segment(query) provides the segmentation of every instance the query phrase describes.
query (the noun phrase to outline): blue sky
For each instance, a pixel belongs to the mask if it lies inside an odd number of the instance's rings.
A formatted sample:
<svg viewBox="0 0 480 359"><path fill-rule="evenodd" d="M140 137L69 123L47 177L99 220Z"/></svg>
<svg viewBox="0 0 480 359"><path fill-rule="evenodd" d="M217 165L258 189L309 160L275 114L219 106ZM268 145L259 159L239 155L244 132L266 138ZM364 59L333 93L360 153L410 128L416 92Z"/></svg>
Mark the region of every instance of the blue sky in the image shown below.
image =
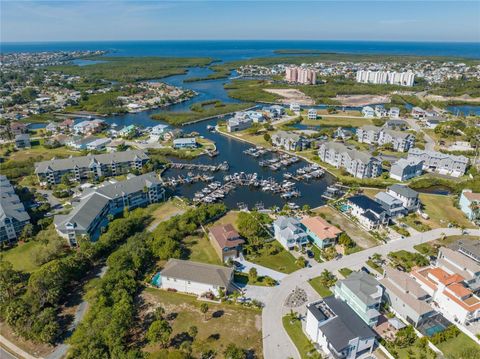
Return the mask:
<svg viewBox="0 0 480 359"><path fill-rule="evenodd" d="M4 42L27 41L136 40L223 39L265 39L348 40L433 41L480 41L480 1L410 1L406 0L360 1L220 1L128 1L124 0L68 1L42 1L0 0L1 27L0 40Z"/></svg>

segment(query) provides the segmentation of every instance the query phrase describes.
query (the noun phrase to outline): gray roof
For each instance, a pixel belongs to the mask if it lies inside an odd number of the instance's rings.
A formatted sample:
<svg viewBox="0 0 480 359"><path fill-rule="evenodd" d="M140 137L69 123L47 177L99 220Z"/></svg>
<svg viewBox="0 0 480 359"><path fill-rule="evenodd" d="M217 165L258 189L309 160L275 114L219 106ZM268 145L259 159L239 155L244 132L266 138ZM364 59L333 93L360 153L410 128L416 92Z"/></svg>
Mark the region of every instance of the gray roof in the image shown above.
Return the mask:
<svg viewBox="0 0 480 359"><path fill-rule="evenodd" d="M67 223L71 223L80 229L86 230L101 211L111 200L140 191L146 186L162 184L154 172L145 174L132 177L124 181L109 183L91 191L76 204L71 212L67 215L59 215L55 216L54 221L55 225L62 231Z"/></svg>
<svg viewBox="0 0 480 359"><path fill-rule="evenodd" d="M30 218L18 196L15 193L13 187L8 180L5 175L0 175L0 221L4 221L6 218L10 218L14 219L19 222L28 221Z"/></svg>
<svg viewBox="0 0 480 359"><path fill-rule="evenodd" d="M378 292L379 288L379 282L372 276L368 274L363 271L358 271L351 274L345 279L341 281L336 285L345 285L351 292L355 293L360 300L367 305L371 305L377 303L377 301L371 297Z"/></svg>
<svg viewBox="0 0 480 359"><path fill-rule="evenodd" d="M393 162L392 168L394 167L398 167L402 169L403 169L409 166L415 166L423 162L421 159L416 159L418 158L412 159L407 159L403 158L401 159L400 159L394 163Z"/></svg>
<svg viewBox="0 0 480 359"><path fill-rule="evenodd" d="M372 131L378 133L383 129L380 127L375 126L371 125L365 125L361 127L362 130L367 131Z"/></svg>
<svg viewBox="0 0 480 359"><path fill-rule="evenodd" d="M409 198L418 198L419 194L419 193L412 189L407 186L398 184L394 184L390 186L387 189L397 193L402 196Z"/></svg>
<svg viewBox="0 0 480 359"><path fill-rule="evenodd" d="M27 134L19 134L15 136L15 141L28 141L30 140L30 136Z"/></svg>
<svg viewBox="0 0 480 359"><path fill-rule="evenodd" d="M233 274L233 269L231 268L221 266L189 261L176 259L169 259L169 260L161 272L161 276L165 277L169 277L212 285L216 285L228 288Z"/></svg>
<svg viewBox="0 0 480 359"><path fill-rule="evenodd" d="M333 295L324 299L323 300L333 312L335 316L323 324L320 324L320 328L319 328L326 337L329 343L334 347L337 352L341 352L348 347L351 340L356 338L365 339L375 338L377 336L370 327L344 302L335 298ZM315 315L314 311L320 312L316 305L317 303L308 304L307 308L311 313Z"/></svg>
<svg viewBox="0 0 480 359"><path fill-rule="evenodd" d="M466 157L461 155L459 156L450 154L446 154L439 152L434 151L422 150L418 148L414 148L409 150L408 154L411 155L415 155L419 156L426 155L430 157L441 159L444 159L449 158L455 161L467 164L469 163L469 159Z"/></svg>
<svg viewBox="0 0 480 359"><path fill-rule="evenodd" d="M390 206L396 203L398 204L402 204L402 202L398 199L392 196L385 192L378 192L375 196L375 198L376 200L386 204Z"/></svg>
<svg viewBox="0 0 480 359"><path fill-rule="evenodd" d="M455 242L450 245L449 248L458 251L463 254L473 259L478 262L480 262L480 241L464 239Z"/></svg>
<svg viewBox="0 0 480 359"><path fill-rule="evenodd" d="M400 138L404 139L409 137L413 137L414 135L408 132L403 131L399 131L387 129L385 129L384 132L387 133L394 138Z"/></svg>
<svg viewBox="0 0 480 359"><path fill-rule="evenodd" d="M359 151L351 147L349 147L341 143L337 142L326 142L324 144L328 150L333 150L339 153L347 153L349 157L353 160L357 160L367 164L372 161L380 162L376 158L372 156L367 152Z"/></svg>
<svg viewBox="0 0 480 359"><path fill-rule="evenodd" d="M35 163L35 173L45 173L49 169L56 171L69 170L75 168L75 166L82 167L88 167L92 161L96 161L101 164L106 164L126 162L134 161L137 157L142 160L146 160L150 157L143 151L139 150L128 150L126 151L109 153L105 154L95 155L90 154L86 156L72 157L64 159L53 159L46 161Z"/></svg>

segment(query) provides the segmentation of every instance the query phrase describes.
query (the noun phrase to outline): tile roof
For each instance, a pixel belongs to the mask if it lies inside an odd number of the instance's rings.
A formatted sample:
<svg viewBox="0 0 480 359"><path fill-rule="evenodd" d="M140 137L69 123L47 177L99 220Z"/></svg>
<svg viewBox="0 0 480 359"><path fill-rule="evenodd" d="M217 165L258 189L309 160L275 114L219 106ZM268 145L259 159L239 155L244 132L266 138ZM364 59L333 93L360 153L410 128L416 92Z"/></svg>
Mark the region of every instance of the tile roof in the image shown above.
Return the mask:
<svg viewBox="0 0 480 359"><path fill-rule="evenodd" d="M320 240L335 238L339 235L342 231L336 227L330 224L322 218L318 216L314 217L304 217L301 221L302 224L317 236Z"/></svg>
<svg viewBox="0 0 480 359"><path fill-rule="evenodd" d="M210 233L217 242L222 249L228 247L235 247L246 242L242 239L238 233L230 223L226 225L219 225L211 228Z"/></svg>

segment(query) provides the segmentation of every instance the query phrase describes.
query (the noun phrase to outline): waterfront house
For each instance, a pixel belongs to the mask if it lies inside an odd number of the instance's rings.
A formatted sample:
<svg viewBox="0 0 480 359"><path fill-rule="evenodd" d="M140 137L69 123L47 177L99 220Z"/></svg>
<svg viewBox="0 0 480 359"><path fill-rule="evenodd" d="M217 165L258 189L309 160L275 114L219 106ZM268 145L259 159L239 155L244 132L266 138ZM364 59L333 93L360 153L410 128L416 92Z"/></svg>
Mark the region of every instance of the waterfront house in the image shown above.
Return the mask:
<svg viewBox="0 0 480 359"><path fill-rule="evenodd" d="M334 288L334 294L336 298L341 300L348 304L351 309L370 327L374 327L377 323L381 313L379 312L383 293L383 289L378 281L372 276L363 271L359 271L357 272L352 272L346 279L337 281Z"/></svg>
<svg viewBox="0 0 480 359"><path fill-rule="evenodd" d="M384 267L384 278L380 279L380 283L384 289L384 297L385 301L396 314L409 323L416 327L420 325L431 317L435 315L435 311L429 303L432 298L415 280L406 273L388 266Z"/></svg>
<svg viewBox="0 0 480 359"><path fill-rule="evenodd" d="M92 155L73 157L62 159L53 159L35 163L35 174L37 174L40 184L43 185L49 184L54 185L60 183L62 176L66 174L73 180L80 182L84 180L92 178L97 179L101 177L110 177L117 176L134 171L141 171L149 160L148 156L145 152L138 150L130 150L125 151L96 155Z"/></svg>
<svg viewBox="0 0 480 359"><path fill-rule="evenodd" d="M333 142L325 142L320 145L318 153L321 160L338 168L343 168L354 177L359 178L369 178L378 177L382 172L382 166L380 161L366 152L362 152L350 147L348 147L341 143Z"/></svg>
<svg viewBox="0 0 480 359"><path fill-rule="evenodd" d="M294 249L296 247L302 247L308 243L308 235L304 230L300 221L296 218L283 216L279 216L273 223L273 226L275 238L285 249L290 250Z"/></svg>
<svg viewBox="0 0 480 359"><path fill-rule="evenodd" d="M58 123L58 128L63 132L65 133L66 132L72 131L74 124L74 120L72 119L65 119L64 121L59 124Z"/></svg>
<svg viewBox="0 0 480 359"><path fill-rule="evenodd" d="M441 174L457 177L464 175L469 163L469 159L464 156L459 156L433 151L423 150L416 148L414 148L409 150L407 160L423 160L423 170L431 172L437 172Z"/></svg>
<svg viewBox="0 0 480 359"><path fill-rule="evenodd" d="M384 210L385 210L389 217L394 218L401 216L403 216L408 212L403 206L403 202L398 199L392 196L385 192L378 192L375 196L375 201L381 205Z"/></svg>
<svg viewBox="0 0 480 359"><path fill-rule="evenodd" d="M227 132L235 132L244 130L252 126L253 120L244 112L237 112L234 117L231 118L227 120L226 124L227 128Z"/></svg>
<svg viewBox="0 0 480 359"><path fill-rule="evenodd" d="M369 230L376 229L381 226L389 224L389 217L387 213L383 207L377 202L364 195L356 195L348 198L349 213L358 220L360 224Z"/></svg>
<svg viewBox="0 0 480 359"><path fill-rule="evenodd" d="M10 125L10 130L12 134L16 136L17 135L26 133L28 131L27 126L27 125L21 122L11 122Z"/></svg>
<svg viewBox="0 0 480 359"><path fill-rule="evenodd" d="M308 119L312 120L316 120L318 116L317 111L317 110L312 108L308 110Z"/></svg>
<svg viewBox="0 0 480 359"><path fill-rule="evenodd" d="M390 177L396 180L401 181L405 181L422 175L424 162L420 159L411 159L409 160L403 158L392 164L390 171Z"/></svg>
<svg viewBox="0 0 480 359"><path fill-rule="evenodd" d="M19 134L15 136L15 148L18 149L24 149L31 148L30 136L27 134Z"/></svg>
<svg viewBox="0 0 480 359"><path fill-rule="evenodd" d="M463 189L460 197L459 204L460 208L470 221L477 223L480 221L480 193L475 193L469 189Z"/></svg>
<svg viewBox="0 0 480 359"><path fill-rule="evenodd" d="M242 247L245 242L231 224L225 225L220 225L212 227L209 231L209 235L208 236L212 245L220 259L224 262L230 259L234 259L239 257L242 252Z"/></svg>
<svg viewBox="0 0 480 359"><path fill-rule="evenodd" d="M388 116L392 119L396 119L400 117L400 109L397 107L391 107L388 112Z"/></svg>
<svg viewBox="0 0 480 359"><path fill-rule="evenodd" d="M245 113L247 117L251 119L253 123L262 123L266 120L264 116L261 112L255 111L246 111Z"/></svg>
<svg viewBox="0 0 480 359"><path fill-rule="evenodd" d="M394 184L386 188L386 193L390 196L401 201L404 208L409 212L417 211L419 209L420 205L419 197L419 193L413 190L407 186L398 184Z"/></svg>
<svg viewBox="0 0 480 359"><path fill-rule="evenodd" d="M316 345L320 346L322 350L335 358L346 359L354 359L372 352L375 348L376 340L376 335L370 327L344 302L332 296L307 304L307 310L305 332L308 338Z"/></svg>
<svg viewBox="0 0 480 359"><path fill-rule="evenodd" d="M388 112L387 111L384 107L383 105L376 105L374 108L375 116L378 117L386 117Z"/></svg>
<svg viewBox="0 0 480 359"><path fill-rule="evenodd" d="M4 175L0 175L0 243L9 243L17 240L26 224L30 223L30 217L19 198L9 180Z"/></svg>
<svg viewBox="0 0 480 359"><path fill-rule="evenodd" d="M88 236L91 240L95 240L99 237L102 228L106 227L109 221L109 217L118 215L126 209L132 210L138 207L143 207L160 201L165 199L165 190L162 183L158 177L153 171L149 173L137 176L129 175L126 180L118 182L112 181L84 193L78 202L73 202L73 209L66 215L56 215L54 218L54 224L58 234L68 240L69 244L73 246L77 244L77 238L81 236Z"/></svg>
<svg viewBox="0 0 480 359"><path fill-rule="evenodd" d="M89 120L80 122L74 125L73 126L73 131L77 134L83 134L83 135L96 133L101 131L104 127L106 123L102 120L97 119L93 120Z"/></svg>
<svg viewBox="0 0 480 359"><path fill-rule="evenodd" d="M300 114L301 109L300 105L297 103L291 103L289 107L292 112L293 110L293 112L298 114L299 112Z"/></svg>
<svg viewBox="0 0 480 359"><path fill-rule="evenodd" d="M282 117L285 113L285 109L283 106L277 105L271 105L273 106L265 107L261 110L271 119L276 119Z"/></svg>
<svg viewBox="0 0 480 359"><path fill-rule="evenodd" d="M98 138L86 144L86 148L89 150L92 150L101 151L106 149L106 145L110 143L112 139L108 138Z"/></svg>
<svg viewBox="0 0 480 359"><path fill-rule="evenodd" d="M375 113L374 109L370 106L366 106L362 108L362 113L363 117L367 118L371 118L375 117Z"/></svg>
<svg viewBox="0 0 480 359"><path fill-rule="evenodd" d="M322 218L318 216L313 217L304 217L301 222L305 229L306 233L310 238L314 244L318 247L322 249L331 246L335 244L338 237L342 232L341 230L336 227L332 225Z"/></svg>
<svg viewBox="0 0 480 359"><path fill-rule="evenodd" d="M273 145L284 149L290 151L302 151L308 147L309 143L304 136L294 133L283 131L278 131L271 136L271 140Z"/></svg>
<svg viewBox="0 0 480 359"><path fill-rule="evenodd" d="M45 130L48 132L54 133L58 132L59 127L57 122L50 122L46 125Z"/></svg>
<svg viewBox="0 0 480 359"><path fill-rule="evenodd" d="M196 262L177 259L168 259L168 261L155 280L155 284L164 290L176 291L200 296L211 293L217 296L221 293L219 292L228 293L234 291L233 282L234 269L228 267L208 264Z"/></svg>
<svg viewBox="0 0 480 359"><path fill-rule="evenodd" d="M167 125L159 124L157 125L152 127L150 131L150 133L151 135L160 136L164 134L167 130L169 128Z"/></svg>
<svg viewBox="0 0 480 359"><path fill-rule="evenodd" d="M91 143L100 139L99 137L90 136L86 137L78 136L73 136L68 140L66 142L66 146L79 151L82 150L86 150L88 145Z"/></svg>
<svg viewBox="0 0 480 359"><path fill-rule="evenodd" d="M195 138L191 137L192 138L178 138L173 140L173 148L176 149L193 149L197 147L197 142Z"/></svg>
<svg viewBox="0 0 480 359"><path fill-rule="evenodd" d="M428 116L427 111L421 108L416 106L411 109L411 114L413 118L418 119L422 119Z"/></svg>
<svg viewBox="0 0 480 359"><path fill-rule="evenodd" d="M133 137L137 136L138 132L138 128L136 125L132 124L129 125L124 127L119 131L118 132L118 136L123 137Z"/></svg>

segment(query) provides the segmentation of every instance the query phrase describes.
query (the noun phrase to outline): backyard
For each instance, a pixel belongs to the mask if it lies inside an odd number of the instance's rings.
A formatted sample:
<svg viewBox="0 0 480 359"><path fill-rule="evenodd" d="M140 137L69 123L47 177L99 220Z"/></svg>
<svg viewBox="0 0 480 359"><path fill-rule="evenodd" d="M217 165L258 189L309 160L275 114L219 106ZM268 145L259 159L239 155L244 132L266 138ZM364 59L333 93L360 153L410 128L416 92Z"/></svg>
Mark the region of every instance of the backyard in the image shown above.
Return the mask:
<svg viewBox="0 0 480 359"><path fill-rule="evenodd" d="M261 311L235 305L208 303L209 309L205 317L200 310L201 302L196 300L196 297L152 288L146 288L141 295L147 307L152 310L161 305L168 314L173 314L170 323L173 329L171 342L178 342L177 347L181 344L179 340L185 336L191 326L197 326L198 332L192 346L192 355L197 358L204 350L213 350L218 353L222 353L228 345L232 343L241 348L251 350L256 358L262 358ZM148 352L158 351L158 346L149 345L144 349Z"/></svg>
<svg viewBox="0 0 480 359"><path fill-rule="evenodd" d="M477 350L477 353L480 353L480 346L477 344L470 338L461 331L456 337L448 339L436 345L443 353L447 358L456 358L467 359L463 353L466 349L472 348Z"/></svg>
<svg viewBox="0 0 480 359"><path fill-rule="evenodd" d="M222 265L222 262L207 238L205 234L205 236L197 235L199 236L190 236L186 237L183 241L187 254L188 260L210 264Z"/></svg>

